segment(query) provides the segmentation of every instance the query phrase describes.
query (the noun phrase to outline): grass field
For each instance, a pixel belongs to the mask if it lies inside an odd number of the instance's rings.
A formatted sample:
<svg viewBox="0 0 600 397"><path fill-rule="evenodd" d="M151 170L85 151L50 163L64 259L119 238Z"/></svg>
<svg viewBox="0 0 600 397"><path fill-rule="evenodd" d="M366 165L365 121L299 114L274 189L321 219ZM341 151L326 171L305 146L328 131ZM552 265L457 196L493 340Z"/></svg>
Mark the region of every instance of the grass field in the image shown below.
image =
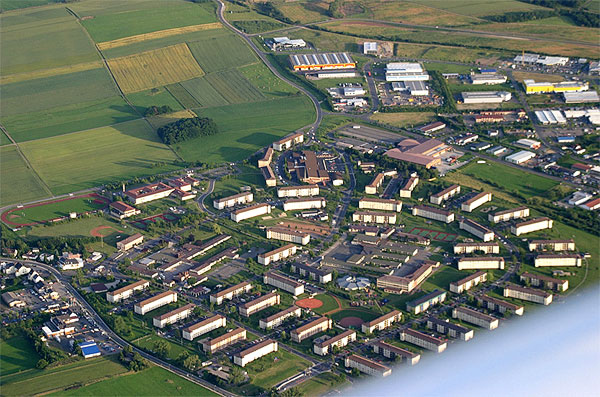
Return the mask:
<svg viewBox="0 0 600 397"><path fill-rule="evenodd" d="M169 359L174 360L183 352L186 351L191 354L195 354L196 353L192 350L173 342L168 339L162 338L154 334L151 334L133 342L139 347L152 351L154 344L158 341L166 341L170 348L168 356ZM152 316L159 315L157 314L153 314Z"/></svg>
<svg viewBox="0 0 600 397"><path fill-rule="evenodd" d="M55 194L70 192L96 186L116 180L128 179L137 176L148 175L175 169L169 163L176 159L174 153L161 143L155 133L145 121L137 120L112 126L23 143L20 147L41 177L51 188ZM167 163L167 165L156 166L156 162Z"/></svg>
<svg viewBox="0 0 600 397"><path fill-rule="evenodd" d="M93 62L88 62L71 65L62 66L54 68L38 70L30 72L12 74L7 76L0 76L0 84L6 84L29 80L38 79L55 76L68 74L100 68L104 67L101 61L91 61Z"/></svg>
<svg viewBox="0 0 600 397"><path fill-rule="evenodd" d="M246 79L244 77L239 71L233 69L225 71L208 74L205 78L211 86L230 104L258 101L264 99L264 95Z"/></svg>
<svg viewBox="0 0 600 397"><path fill-rule="evenodd" d="M267 390L281 381L308 367L311 364L306 360L301 358L280 348L277 352L271 353L261 358L250 363L244 368L248 373L251 379L252 384Z"/></svg>
<svg viewBox="0 0 600 397"><path fill-rule="evenodd" d="M156 129L157 129L165 125L179 120L185 118L193 118L197 116L193 111L185 109L187 110L182 110L166 114L159 115L155 116L147 117L148 122Z"/></svg>
<svg viewBox="0 0 600 397"><path fill-rule="evenodd" d="M413 3L419 4L436 9L438 9L461 15L481 17L479 16L502 14L506 12L512 12L536 10L546 8L537 6L514 0L499 0L491 2L482 2L479 0L446 0L442 2L435 0L414 0Z"/></svg>
<svg viewBox="0 0 600 397"><path fill-rule="evenodd" d="M293 87L284 82L273 74L262 62L257 62L255 63L240 67L238 69L246 79L262 92L265 96L273 98L279 98L291 95L299 92Z"/></svg>
<svg viewBox="0 0 600 397"><path fill-rule="evenodd" d="M327 2L323 1L313 1L309 2L285 2L282 4L278 4L278 8L285 16L293 21L298 21L303 24L306 23L326 20L328 17L327 13L329 6Z"/></svg>
<svg viewBox="0 0 600 397"><path fill-rule="evenodd" d="M432 112L403 112L399 113L378 113L371 116L371 119L380 122L403 128L412 128L422 124L428 123L434 120L435 114Z"/></svg>
<svg viewBox="0 0 600 397"><path fill-rule="evenodd" d="M193 102L186 99L186 95L190 94L198 105L195 106L209 107L214 106L221 106L229 104L229 103L209 81L208 76L204 77L198 78L179 83L183 87L186 92L183 93L182 102L193 104Z"/></svg>
<svg viewBox="0 0 600 397"><path fill-rule="evenodd" d="M320 294L315 296L315 299L317 299L323 302L323 306L322 306L318 308L312 310L318 314L322 314L338 308L338 304L336 300L331 296L326 294Z"/></svg>
<svg viewBox="0 0 600 397"><path fill-rule="evenodd" d="M110 68L121 90L126 93L141 91L151 88L186 80L203 75L203 71L194 59L188 47L185 43L179 44L126 57L112 59L107 61Z"/></svg>
<svg viewBox="0 0 600 397"><path fill-rule="evenodd" d="M446 26L469 25L478 19L464 15L457 15L456 13L438 9L433 9L428 6L421 5L415 2L400 3L396 2L383 2L370 0L366 4L373 14L373 19L423 25Z"/></svg>
<svg viewBox="0 0 600 397"><path fill-rule="evenodd" d="M194 108L202 106L183 86L180 82L176 84L169 85L165 87L174 98L185 108ZM196 80L194 79L189 81Z"/></svg>
<svg viewBox="0 0 600 397"><path fill-rule="evenodd" d="M137 111L142 114L148 107L155 106L169 106L174 111L182 110L183 108L171 93L163 87L158 87L147 90L134 93L127 95L127 99L135 106Z"/></svg>
<svg viewBox="0 0 600 397"><path fill-rule="evenodd" d="M361 308L352 309L348 308L350 309L345 309L332 314L331 319L337 322L346 317L357 317L364 321L370 321L382 315L381 313L377 313L373 311L367 309Z"/></svg>
<svg viewBox="0 0 600 397"><path fill-rule="evenodd" d="M324 394L329 391L334 387L338 388L342 388L350 384L346 381L340 383L340 378L334 374L330 372L326 372L313 377L297 386L297 388L303 395L308 396L319 396Z"/></svg>
<svg viewBox="0 0 600 397"><path fill-rule="evenodd" d="M20 336L15 336L5 340L4 339L0 340L0 350L2 353L0 357L0 361L1 373L3 377L18 372L34 368L39 358L38 354L34 349L32 343L24 337Z"/></svg>
<svg viewBox="0 0 600 397"><path fill-rule="evenodd" d="M127 369L112 359L101 357L85 360L41 371L35 369L2 377L2 394L5 396L14 396L33 395L46 392L63 390L75 384L89 382L125 373Z"/></svg>
<svg viewBox="0 0 600 397"><path fill-rule="evenodd" d="M0 148L0 205L2 206L19 202L25 202L50 196L38 178L37 178L32 170L28 168L26 163L18 152L16 146L5 146Z"/></svg>
<svg viewBox="0 0 600 397"><path fill-rule="evenodd" d="M538 82L561 82L565 80L565 78L559 75L545 74L541 73L527 72L516 71L512 73L514 77L517 81L521 82L525 79L532 79Z"/></svg>
<svg viewBox="0 0 600 397"><path fill-rule="evenodd" d="M449 290L449 285L450 283L461 279L468 276L471 272L462 272L458 270L454 267L448 266L444 266L438 270L429 278L424 283L422 288L426 291L431 291L435 289Z"/></svg>
<svg viewBox="0 0 600 397"><path fill-rule="evenodd" d="M132 396L136 395L175 396L218 396L218 395L203 387L156 366L153 366L140 372L110 379L79 388L55 394L62 396Z"/></svg>
<svg viewBox="0 0 600 397"><path fill-rule="evenodd" d="M237 67L256 62L257 58L254 54L243 41L233 34L219 37L211 37L201 40L189 43L190 50L205 72L209 73Z"/></svg>

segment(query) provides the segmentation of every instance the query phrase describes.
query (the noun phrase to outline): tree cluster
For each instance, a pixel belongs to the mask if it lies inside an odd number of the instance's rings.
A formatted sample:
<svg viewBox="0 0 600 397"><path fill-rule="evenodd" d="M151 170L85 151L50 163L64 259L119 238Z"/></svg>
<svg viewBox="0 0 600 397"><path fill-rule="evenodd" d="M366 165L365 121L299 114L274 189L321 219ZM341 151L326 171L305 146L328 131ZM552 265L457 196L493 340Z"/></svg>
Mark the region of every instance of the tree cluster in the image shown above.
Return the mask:
<svg viewBox="0 0 600 397"><path fill-rule="evenodd" d="M181 119L175 122L166 125L158 129L158 134L162 141L168 145L203 136L208 136L217 134L219 132L216 124L213 120L209 118L196 117L192 118Z"/></svg>
<svg viewBox="0 0 600 397"><path fill-rule="evenodd" d="M329 6L328 11L328 15L333 18L343 18L344 16L342 9L344 1L342 0L334 0Z"/></svg>
<svg viewBox="0 0 600 397"><path fill-rule="evenodd" d="M499 15L491 15L484 18L488 20L494 22L510 23L515 22L521 22L540 19L548 18L556 15L556 12L552 10L534 10L527 12L509 12Z"/></svg>
<svg viewBox="0 0 600 397"><path fill-rule="evenodd" d="M277 8L273 2L268 1L266 2L260 2L255 5L255 8L258 13L265 15L289 24L294 22L288 18Z"/></svg>
<svg viewBox="0 0 600 397"><path fill-rule="evenodd" d="M153 116L170 113L174 111L173 110L170 106L166 105L162 105L164 106L151 106L145 109L144 113L144 117Z"/></svg>

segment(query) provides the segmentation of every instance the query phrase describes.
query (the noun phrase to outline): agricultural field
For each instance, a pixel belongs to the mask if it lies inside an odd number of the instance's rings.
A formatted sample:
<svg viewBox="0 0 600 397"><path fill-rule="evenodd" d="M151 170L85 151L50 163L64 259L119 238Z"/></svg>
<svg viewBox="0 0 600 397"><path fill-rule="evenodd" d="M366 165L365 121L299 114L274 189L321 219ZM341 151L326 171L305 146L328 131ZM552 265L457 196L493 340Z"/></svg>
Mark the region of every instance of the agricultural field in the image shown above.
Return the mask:
<svg viewBox="0 0 600 397"><path fill-rule="evenodd" d="M22 150L42 178L55 194L60 194L92 187L117 180L129 179L138 176L149 175L176 169L170 164L177 158L170 149L161 143L155 133L145 121L137 120L130 122L49 138L26 142L21 145Z"/></svg>
<svg viewBox="0 0 600 397"><path fill-rule="evenodd" d="M10 204L20 202L25 202L49 196L50 192L45 187L42 182L28 166L19 153L15 146L4 146L0 148L0 206L4 206Z"/></svg>
<svg viewBox="0 0 600 397"><path fill-rule="evenodd" d="M478 17L501 14L508 12L512 12L538 10L546 10L547 8L521 2L517 0L499 0L491 2L482 2L479 0L446 0L442 2L435 0L415 0L411 3L419 4L436 9L443 10L455 14Z"/></svg>
<svg viewBox="0 0 600 397"><path fill-rule="evenodd" d="M398 113L378 113L371 116L371 119L379 122L402 128L412 128L434 121L436 115L432 112L402 112Z"/></svg>
<svg viewBox="0 0 600 397"><path fill-rule="evenodd" d="M172 85L165 86L165 89L185 108L194 108L202 106L183 86L180 82ZM189 80L194 81L195 79Z"/></svg>
<svg viewBox="0 0 600 397"><path fill-rule="evenodd" d="M409 2L405 3L393 2L368 1L367 6L373 15L373 19L390 21L411 24L441 26L463 26L478 22L478 19L465 15L457 15L456 13L440 9L434 10L429 6L417 4L419 2Z"/></svg>
<svg viewBox="0 0 600 397"><path fill-rule="evenodd" d="M39 359L39 357L32 344L29 340L22 336L15 336L4 340L6 339L0 339L0 350L2 354L0 357L0 366L2 369L2 377L16 373L21 371L33 369Z"/></svg>
<svg viewBox="0 0 600 397"><path fill-rule="evenodd" d="M237 68L248 81L262 92L267 98L279 98L292 95L299 92L293 87L284 82L273 74L262 62L257 62L249 65L243 66Z"/></svg>
<svg viewBox="0 0 600 397"><path fill-rule="evenodd" d="M89 385L58 393L56 395L65 396L108 396L141 395L196 396L218 396L215 393L201 386L195 384L187 380L159 367L153 366L140 372L129 374L98 382Z"/></svg>
<svg viewBox="0 0 600 397"><path fill-rule="evenodd" d="M155 106L169 106L174 111L182 110L183 109L181 105L173 95L163 87L158 87L134 93L127 95L127 98L133 105L139 113L143 114L148 107Z"/></svg>
<svg viewBox="0 0 600 397"><path fill-rule="evenodd" d="M57 67L48 69L43 69L30 72L18 73L5 76L0 76L0 84L14 83L28 80L41 79L48 77L63 75L95 69L102 68L104 64L100 61L91 61L93 62L82 63Z"/></svg>
<svg viewBox="0 0 600 397"><path fill-rule="evenodd" d="M167 124L175 122L181 119L188 118L193 118L198 116L192 111L187 109L186 110L182 110L166 114L162 114L160 115L147 117L148 122L156 129L157 129Z"/></svg>
<svg viewBox="0 0 600 397"><path fill-rule="evenodd" d="M185 103L194 107L207 107L228 105L229 103L209 81L208 77L203 77L190 80L180 83L180 85L185 91L179 94L179 98L180 102ZM188 100L187 95L192 95L193 101Z"/></svg>
<svg viewBox="0 0 600 397"><path fill-rule="evenodd" d="M256 56L242 40L233 34L226 34L228 35L217 37L208 37L205 39L192 42L188 44L191 52L206 73L219 71L249 64L257 61ZM227 47L227 51L222 50Z"/></svg>
<svg viewBox="0 0 600 397"><path fill-rule="evenodd" d="M222 72L212 73L206 76L207 81L214 89L220 93L227 102L231 104L258 101L265 99L264 95L246 79L243 76L238 70L228 70Z"/></svg>
<svg viewBox="0 0 600 397"><path fill-rule="evenodd" d="M327 11L328 13L329 4L325 1L312 1L310 2L283 2L277 5L277 7L285 16L293 21L297 21L303 24L312 22L321 21L328 19Z"/></svg>
<svg viewBox="0 0 600 397"><path fill-rule="evenodd" d="M193 57L186 43L179 44L126 57L110 59L107 63L119 86L123 92L128 93L140 91L202 76L204 73Z"/></svg>

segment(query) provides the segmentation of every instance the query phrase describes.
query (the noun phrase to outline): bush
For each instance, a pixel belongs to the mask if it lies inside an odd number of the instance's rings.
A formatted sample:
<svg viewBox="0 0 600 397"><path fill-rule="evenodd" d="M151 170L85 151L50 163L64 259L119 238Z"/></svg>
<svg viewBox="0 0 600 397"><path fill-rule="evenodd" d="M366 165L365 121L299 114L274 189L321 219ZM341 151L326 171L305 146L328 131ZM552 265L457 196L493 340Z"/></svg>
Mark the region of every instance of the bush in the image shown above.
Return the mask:
<svg viewBox="0 0 600 397"><path fill-rule="evenodd" d="M209 118L196 117L192 118L181 119L175 122L166 125L158 129L158 135L164 143L169 145L202 136L208 136L217 134L219 132L216 124L213 120Z"/></svg>

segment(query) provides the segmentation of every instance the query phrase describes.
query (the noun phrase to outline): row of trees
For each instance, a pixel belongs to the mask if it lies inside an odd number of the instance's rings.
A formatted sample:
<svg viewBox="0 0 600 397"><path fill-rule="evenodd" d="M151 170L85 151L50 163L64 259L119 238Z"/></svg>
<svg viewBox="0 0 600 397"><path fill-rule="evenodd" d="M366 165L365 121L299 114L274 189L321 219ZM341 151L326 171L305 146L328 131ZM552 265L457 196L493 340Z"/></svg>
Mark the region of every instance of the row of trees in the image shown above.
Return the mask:
<svg viewBox="0 0 600 397"><path fill-rule="evenodd" d="M554 9L555 10L554 15L556 14L570 18L575 24L580 26L597 28L600 24L600 14L597 12L590 11L584 8L588 0L519 0L526 3L528 3Z"/></svg>
<svg viewBox="0 0 600 397"><path fill-rule="evenodd" d="M548 18L556 15L556 12L552 10L534 10L527 12L509 12L499 15L491 15L484 18L490 21L507 23L528 21L532 20Z"/></svg>
<svg viewBox="0 0 600 397"><path fill-rule="evenodd" d="M181 119L175 122L166 125L158 129L158 135L164 143L169 145L195 138L203 136L208 136L217 134L219 131L215 122L211 118L195 117L191 118Z"/></svg>

